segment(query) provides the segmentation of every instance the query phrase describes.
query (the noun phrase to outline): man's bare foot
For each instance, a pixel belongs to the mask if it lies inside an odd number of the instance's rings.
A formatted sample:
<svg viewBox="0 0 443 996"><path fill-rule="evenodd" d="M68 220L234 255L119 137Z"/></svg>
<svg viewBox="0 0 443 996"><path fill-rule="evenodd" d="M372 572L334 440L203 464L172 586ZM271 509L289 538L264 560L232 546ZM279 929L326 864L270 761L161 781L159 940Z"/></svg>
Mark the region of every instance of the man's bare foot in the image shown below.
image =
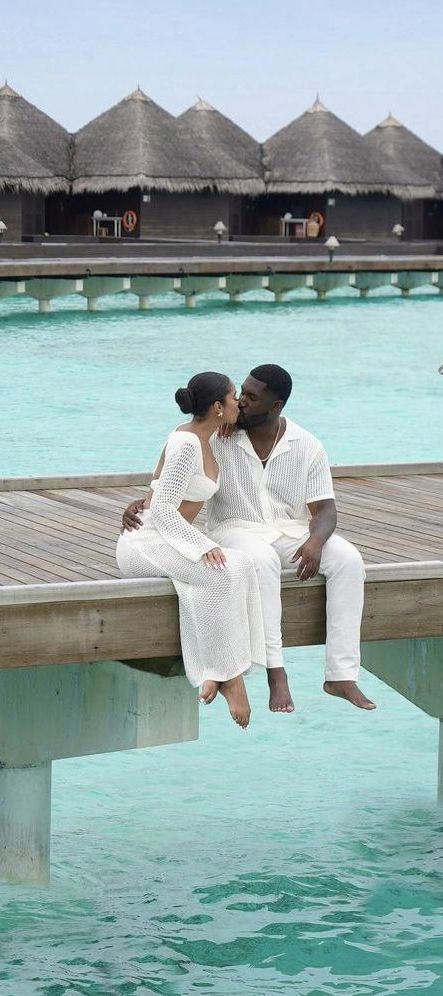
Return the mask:
<svg viewBox="0 0 443 996"><path fill-rule="evenodd" d="M251 711L243 677L239 676L230 680L220 683L220 692L225 697L232 717L237 724L245 730L249 723Z"/></svg>
<svg viewBox="0 0 443 996"><path fill-rule="evenodd" d="M347 680L341 681L325 681L323 687L324 691L332 695L340 697L348 701L357 707L366 710L372 710L376 709L376 705L363 694L355 682Z"/></svg>
<svg viewBox="0 0 443 996"><path fill-rule="evenodd" d="M213 702L218 692L220 687L220 683L212 680L208 680L203 683L201 691L199 697L199 701L205 704L209 704Z"/></svg>
<svg viewBox="0 0 443 996"><path fill-rule="evenodd" d="M294 711L294 704L290 693L286 671L282 666L278 668L270 668L267 670L268 682L270 691L269 708L272 712L277 712L290 713Z"/></svg>

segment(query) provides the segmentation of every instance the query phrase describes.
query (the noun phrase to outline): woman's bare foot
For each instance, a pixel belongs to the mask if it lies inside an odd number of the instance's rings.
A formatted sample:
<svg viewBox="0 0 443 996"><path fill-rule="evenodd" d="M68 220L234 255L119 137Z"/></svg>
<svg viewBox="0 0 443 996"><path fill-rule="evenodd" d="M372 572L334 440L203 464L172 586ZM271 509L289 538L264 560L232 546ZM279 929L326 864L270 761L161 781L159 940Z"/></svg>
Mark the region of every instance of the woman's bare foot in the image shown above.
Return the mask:
<svg viewBox="0 0 443 996"><path fill-rule="evenodd" d="M220 687L220 683L216 681L210 680L206 680L203 684L199 697L199 701L205 704L209 704L213 702L218 692Z"/></svg>
<svg viewBox="0 0 443 996"><path fill-rule="evenodd" d="M363 694L355 682L347 680L341 681L324 681L323 690L329 694L343 698L358 708L370 711L376 709L376 705Z"/></svg>
<svg viewBox="0 0 443 996"><path fill-rule="evenodd" d="M292 713L295 709L293 701L290 693L286 671L282 666L277 668L269 668L267 671L268 683L270 691L269 708L272 712Z"/></svg>
<svg viewBox="0 0 443 996"><path fill-rule="evenodd" d="M249 702L243 678L241 675L237 677L220 684L220 691L225 697L232 717L237 724L245 730L249 723L251 711Z"/></svg>

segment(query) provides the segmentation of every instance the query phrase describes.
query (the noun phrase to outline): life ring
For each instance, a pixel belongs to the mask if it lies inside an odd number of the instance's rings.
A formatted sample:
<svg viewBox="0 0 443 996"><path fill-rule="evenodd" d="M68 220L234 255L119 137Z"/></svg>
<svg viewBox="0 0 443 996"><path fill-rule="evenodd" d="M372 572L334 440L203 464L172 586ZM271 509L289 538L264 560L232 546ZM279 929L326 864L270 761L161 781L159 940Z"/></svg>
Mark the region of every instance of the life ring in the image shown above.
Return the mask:
<svg viewBox="0 0 443 996"><path fill-rule="evenodd" d="M320 231L324 224L324 219L323 215L319 212L314 211L310 215L308 219L308 221L314 221L319 225Z"/></svg>
<svg viewBox="0 0 443 996"><path fill-rule="evenodd" d="M134 210L130 209L125 211L122 217L122 226L126 232L132 232L136 227L138 220L137 214Z"/></svg>

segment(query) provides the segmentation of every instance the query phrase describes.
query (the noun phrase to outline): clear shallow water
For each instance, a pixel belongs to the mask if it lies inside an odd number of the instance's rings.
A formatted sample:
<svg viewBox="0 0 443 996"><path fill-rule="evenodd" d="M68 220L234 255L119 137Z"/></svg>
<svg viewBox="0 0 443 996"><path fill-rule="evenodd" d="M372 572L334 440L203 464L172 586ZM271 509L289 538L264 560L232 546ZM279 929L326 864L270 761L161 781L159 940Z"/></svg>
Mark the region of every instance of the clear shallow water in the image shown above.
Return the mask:
<svg viewBox="0 0 443 996"><path fill-rule="evenodd" d="M436 371L443 360L443 299L431 292L406 300L391 295L376 297L364 302L352 297L333 297L321 303L302 296L279 306L259 301L231 306L219 301L200 303L194 312L187 311L173 295L149 313L138 312L125 297L103 299L101 312L91 315L82 309L77 298L60 299L52 316L36 315L34 302L0 301L0 403L9 416L2 434L2 463L5 474L32 474L151 469L158 454L161 439L178 422L173 392L201 369L219 369L230 374L239 385L251 367L263 362L278 362L294 373L294 391L287 408L288 414L320 436L327 447L331 462L436 459L441 455L441 438L436 432L436 421L442 414L442 382Z"/></svg>
<svg viewBox="0 0 443 996"><path fill-rule="evenodd" d="M51 891L0 887L0 993L4 996L84 996L209 994L391 996L398 993L443 995L443 815L435 807L437 724L366 673L361 682L380 708L365 716L321 694L322 649L309 647L286 655L299 710L293 717L270 716L260 675L249 679L254 721L246 735L233 726L219 701L203 712L199 743L55 762L53 766L53 830ZM150 468L166 429L177 419L170 398L176 386L205 366L229 370L239 382L252 365L270 359L288 366L296 375L296 392L289 413L322 437L333 461L440 459L443 383L436 370L442 361L443 302L426 295L410 300L295 302L277 308L260 303L230 307L212 303L188 314L171 303L142 316L124 304L93 316L78 311L76 301L63 301L66 310L47 317L0 305L1 386L11 419L1 443L3 474Z"/></svg>

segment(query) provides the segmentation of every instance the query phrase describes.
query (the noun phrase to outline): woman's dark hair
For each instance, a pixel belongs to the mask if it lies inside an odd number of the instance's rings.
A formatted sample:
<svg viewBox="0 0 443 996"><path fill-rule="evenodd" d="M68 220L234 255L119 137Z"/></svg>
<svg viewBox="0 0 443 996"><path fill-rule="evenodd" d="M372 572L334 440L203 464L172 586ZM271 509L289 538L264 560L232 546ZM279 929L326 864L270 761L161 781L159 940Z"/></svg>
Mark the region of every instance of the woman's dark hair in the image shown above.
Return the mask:
<svg viewBox="0 0 443 996"><path fill-rule="evenodd" d="M175 394L175 400L183 413L199 417L204 416L211 405L218 401L223 403L229 391L231 384L230 378L220 373L210 371L198 374L191 378L186 388L179 388Z"/></svg>

